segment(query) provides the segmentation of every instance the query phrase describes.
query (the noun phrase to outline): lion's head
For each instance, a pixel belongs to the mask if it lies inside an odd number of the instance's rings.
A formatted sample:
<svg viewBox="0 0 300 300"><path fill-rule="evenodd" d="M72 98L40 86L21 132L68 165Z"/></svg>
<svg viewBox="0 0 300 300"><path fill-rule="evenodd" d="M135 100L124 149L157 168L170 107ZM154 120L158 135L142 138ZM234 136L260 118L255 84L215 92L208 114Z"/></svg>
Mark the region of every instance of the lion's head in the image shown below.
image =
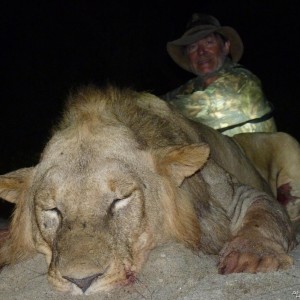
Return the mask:
<svg viewBox="0 0 300 300"><path fill-rule="evenodd" d="M42 154L39 164L33 168L23 169L1 176L0 181L0 197L17 205L10 229L10 235L0 250L0 265L10 264L28 256L36 251L44 253L49 266L48 277L52 285L58 290L75 294L88 294L133 282L149 251L159 243L171 239L179 240L192 248L198 248L200 237L200 227L192 203L184 191L179 188L184 179L191 176L201 168L208 158L209 148L205 143L191 143L193 132L187 133L169 119L173 116L164 102L153 96L127 91L121 92L112 88L102 91L89 87L71 97L64 117Z"/></svg>

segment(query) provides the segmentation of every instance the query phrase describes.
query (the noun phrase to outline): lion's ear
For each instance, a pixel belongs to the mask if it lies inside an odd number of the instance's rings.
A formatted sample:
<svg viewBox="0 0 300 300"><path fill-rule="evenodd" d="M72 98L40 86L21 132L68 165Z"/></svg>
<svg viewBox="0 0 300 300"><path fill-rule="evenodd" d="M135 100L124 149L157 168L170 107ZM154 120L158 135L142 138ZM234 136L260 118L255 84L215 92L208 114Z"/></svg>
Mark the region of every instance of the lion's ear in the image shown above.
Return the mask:
<svg viewBox="0 0 300 300"><path fill-rule="evenodd" d="M27 188L28 183L33 173L34 169L33 167L29 168L23 168L0 176L0 197L5 200L12 203L17 203L18 200L23 191Z"/></svg>
<svg viewBox="0 0 300 300"><path fill-rule="evenodd" d="M195 144L184 146L175 146L167 147L156 150L155 156L156 158L156 166L159 173L163 175L171 176L179 186L185 178L190 176L202 168L202 167L208 159L210 150L208 144L203 143L201 144Z"/></svg>
<svg viewBox="0 0 300 300"><path fill-rule="evenodd" d="M12 219L9 226L9 234L0 244L0 269L5 265L12 264L28 257L36 251L34 245L32 227L31 209L26 194L30 186L35 168L24 168L0 176L0 197L5 200L16 204L15 207Z"/></svg>

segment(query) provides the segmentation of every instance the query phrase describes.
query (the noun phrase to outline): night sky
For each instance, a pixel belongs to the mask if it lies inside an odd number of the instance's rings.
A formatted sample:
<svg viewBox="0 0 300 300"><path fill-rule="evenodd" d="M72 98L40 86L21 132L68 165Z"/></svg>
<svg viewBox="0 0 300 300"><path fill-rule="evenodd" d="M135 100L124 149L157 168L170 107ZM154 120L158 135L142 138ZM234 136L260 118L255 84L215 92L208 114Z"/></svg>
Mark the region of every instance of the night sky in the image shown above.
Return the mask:
<svg viewBox="0 0 300 300"><path fill-rule="evenodd" d="M159 95L182 84L193 75L181 70L168 56L165 48L166 42L177 38L183 33L186 22L194 12L205 12L216 16L222 24L232 26L240 33L246 48L241 63L261 78L267 98L275 105L275 116L279 130L288 132L300 139L297 128L300 101L298 68L299 64L299 13L292 1L279 1L281 4L270 1L139 1L135 4L129 1L91 1L87 0L53 1L11 1L0 3L1 9L1 115L0 130L1 136L0 155L0 172L4 173L22 167L34 165L38 160L41 151L49 137L51 128L57 121L62 109L64 101L70 89L86 83L93 83L101 86L109 82L121 86L125 86L140 90L146 90Z"/></svg>

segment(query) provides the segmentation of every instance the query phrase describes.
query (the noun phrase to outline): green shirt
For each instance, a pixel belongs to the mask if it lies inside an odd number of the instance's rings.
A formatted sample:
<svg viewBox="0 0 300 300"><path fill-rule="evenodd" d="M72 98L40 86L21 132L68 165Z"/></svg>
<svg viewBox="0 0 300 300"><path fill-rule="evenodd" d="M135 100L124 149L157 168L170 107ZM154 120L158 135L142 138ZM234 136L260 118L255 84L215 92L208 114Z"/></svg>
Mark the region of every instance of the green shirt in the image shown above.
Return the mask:
<svg viewBox="0 0 300 300"><path fill-rule="evenodd" d="M231 136L238 133L245 132L276 132L276 126L273 118L268 116L272 111L272 107L263 94L260 81L253 73L239 65L229 62L221 70L216 73L217 78L214 82L204 89L202 78L198 77L192 79L185 84L174 90L165 94L162 98L173 105L187 117L195 121L203 123L215 129L221 130L225 134Z"/></svg>

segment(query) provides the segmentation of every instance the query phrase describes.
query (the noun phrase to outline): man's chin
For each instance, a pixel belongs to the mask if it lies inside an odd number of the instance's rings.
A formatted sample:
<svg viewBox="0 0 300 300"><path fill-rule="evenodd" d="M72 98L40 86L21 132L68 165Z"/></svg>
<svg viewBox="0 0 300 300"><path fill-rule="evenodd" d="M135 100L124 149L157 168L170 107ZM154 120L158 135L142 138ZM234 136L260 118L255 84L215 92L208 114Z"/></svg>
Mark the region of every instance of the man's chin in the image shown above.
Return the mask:
<svg viewBox="0 0 300 300"><path fill-rule="evenodd" d="M193 67L192 71L194 74L200 77L206 78L209 77L215 73L215 70L209 69L201 69L203 68L199 69L200 68L194 69Z"/></svg>

